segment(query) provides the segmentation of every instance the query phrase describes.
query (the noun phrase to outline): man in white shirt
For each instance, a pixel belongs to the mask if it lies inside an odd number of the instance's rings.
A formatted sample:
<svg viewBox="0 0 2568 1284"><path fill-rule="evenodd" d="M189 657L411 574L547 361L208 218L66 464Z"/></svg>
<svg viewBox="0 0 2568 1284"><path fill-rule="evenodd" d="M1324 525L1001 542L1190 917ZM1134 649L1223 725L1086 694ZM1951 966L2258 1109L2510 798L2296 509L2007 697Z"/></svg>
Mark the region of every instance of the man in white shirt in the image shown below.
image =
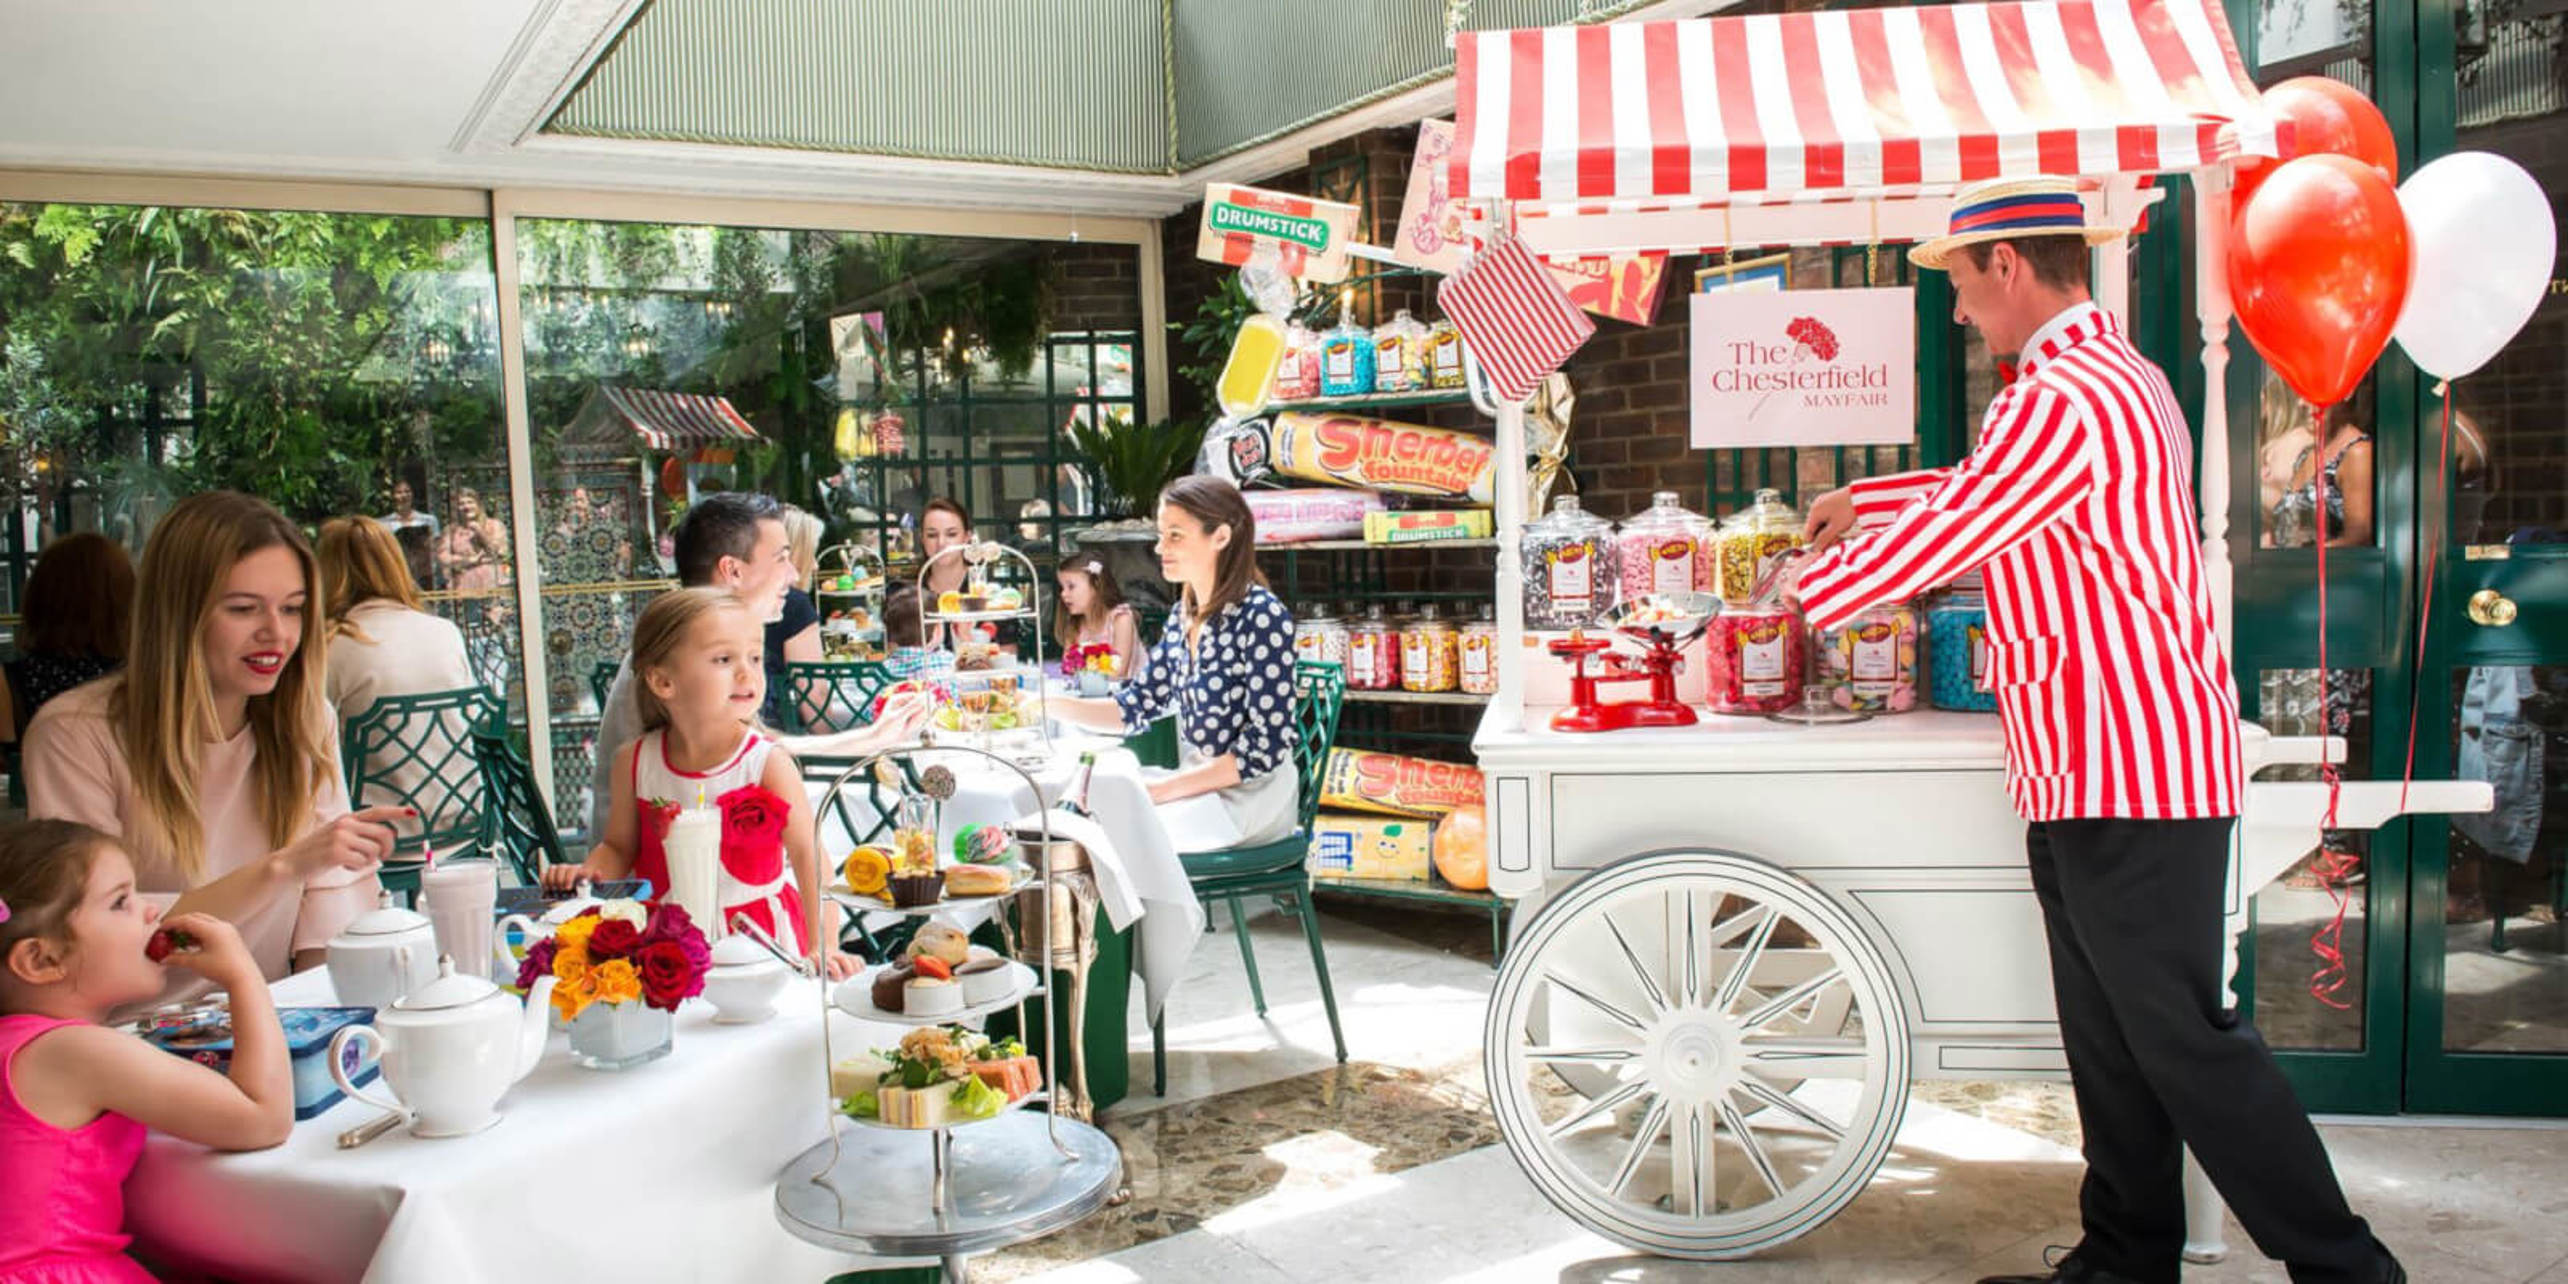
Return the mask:
<svg viewBox="0 0 2568 1284"><path fill-rule="evenodd" d="M720 492L698 499L673 532L678 576L685 587L725 587L739 597L761 621L777 620L798 574L777 500L763 494ZM889 700L878 720L866 727L828 735L770 737L797 757L862 757L913 739L932 711L928 697L909 692ZM590 837L604 833L612 796L612 767L618 748L643 734L628 659L620 665L603 711L592 777Z"/></svg>

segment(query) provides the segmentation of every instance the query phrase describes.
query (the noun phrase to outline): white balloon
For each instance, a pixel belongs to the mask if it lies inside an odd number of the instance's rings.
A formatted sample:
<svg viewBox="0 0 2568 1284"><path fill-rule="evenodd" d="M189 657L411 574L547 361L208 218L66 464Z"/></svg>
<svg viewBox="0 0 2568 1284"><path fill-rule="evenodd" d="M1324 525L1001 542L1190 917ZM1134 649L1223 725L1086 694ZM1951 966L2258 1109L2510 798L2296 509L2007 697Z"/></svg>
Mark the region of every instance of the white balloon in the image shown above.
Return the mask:
<svg viewBox="0 0 2568 1284"><path fill-rule="evenodd" d="M2528 322L2548 287L2554 265L2557 232L2551 202L2537 180L2509 159L2485 152L2457 152L2438 159L2415 171L2397 191L2415 249L2412 285L2393 336L2418 368L2442 380L2457 379L2478 369L2495 356Z"/></svg>

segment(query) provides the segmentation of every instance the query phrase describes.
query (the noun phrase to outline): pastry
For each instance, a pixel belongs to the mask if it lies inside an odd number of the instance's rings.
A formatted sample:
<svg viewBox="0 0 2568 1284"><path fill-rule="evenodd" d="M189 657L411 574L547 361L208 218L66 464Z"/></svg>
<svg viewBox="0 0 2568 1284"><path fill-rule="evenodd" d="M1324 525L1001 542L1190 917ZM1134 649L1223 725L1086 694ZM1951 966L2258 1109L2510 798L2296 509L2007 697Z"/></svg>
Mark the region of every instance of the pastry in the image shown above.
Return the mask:
<svg viewBox="0 0 2568 1284"><path fill-rule="evenodd" d="M1006 863L1013 849L1014 843L1008 832L999 825L968 825L957 833L953 848L954 859L959 863L988 865Z"/></svg>
<svg viewBox="0 0 2568 1284"><path fill-rule="evenodd" d="M969 1005L977 1005L1004 1000L1012 996L1016 988L1016 979L1006 963L996 958L965 963L956 969L955 978L961 989L964 1002Z"/></svg>
<svg viewBox="0 0 2568 1284"><path fill-rule="evenodd" d="M1012 888L1014 881L1009 871L1002 867L982 864L959 864L944 871L946 894L957 897L1002 895Z"/></svg>
<svg viewBox="0 0 2568 1284"><path fill-rule="evenodd" d="M1022 607L1022 597L1017 589L1003 587L995 590L988 596L992 609L1001 610L1016 610Z"/></svg>
<svg viewBox="0 0 2568 1284"><path fill-rule="evenodd" d="M905 966L888 965L878 970L872 977L870 995L873 1006L880 1011L897 1014L904 1012L904 986L917 975L913 969Z"/></svg>
<svg viewBox="0 0 2568 1284"><path fill-rule="evenodd" d="M880 847L867 845L855 848L846 859L842 868L842 875L850 892L859 895L873 896L882 894L891 868L891 853Z"/></svg>
<svg viewBox="0 0 2568 1284"><path fill-rule="evenodd" d="M950 590L941 593L937 600L937 612L941 614L955 614L964 610L962 593Z"/></svg>
<svg viewBox="0 0 2568 1284"><path fill-rule="evenodd" d="M1039 1061L1030 1056L1017 1055L1009 1057L975 1061L971 1068L975 1076L1004 1094L1011 1103L1017 1101L1043 1089L1043 1076Z"/></svg>
<svg viewBox="0 0 2568 1284"><path fill-rule="evenodd" d="M887 878L887 888L893 905L902 909L934 904L943 894L945 879L944 874L931 872L926 874L902 874Z"/></svg>
<svg viewBox="0 0 2568 1284"><path fill-rule="evenodd" d="M914 936L906 952L908 958L933 957L950 967L962 965L971 956L967 934L946 923L932 922L922 926Z"/></svg>
<svg viewBox="0 0 2568 1284"><path fill-rule="evenodd" d="M954 981L922 974L912 978L903 986L904 1014L915 1017L933 1017L960 1013L965 1005L961 987Z"/></svg>
<svg viewBox="0 0 2568 1284"><path fill-rule="evenodd" d="M977 613L987 609L987 597L980 593L966 593L960 597L958 610L963 613Z"/></svg>

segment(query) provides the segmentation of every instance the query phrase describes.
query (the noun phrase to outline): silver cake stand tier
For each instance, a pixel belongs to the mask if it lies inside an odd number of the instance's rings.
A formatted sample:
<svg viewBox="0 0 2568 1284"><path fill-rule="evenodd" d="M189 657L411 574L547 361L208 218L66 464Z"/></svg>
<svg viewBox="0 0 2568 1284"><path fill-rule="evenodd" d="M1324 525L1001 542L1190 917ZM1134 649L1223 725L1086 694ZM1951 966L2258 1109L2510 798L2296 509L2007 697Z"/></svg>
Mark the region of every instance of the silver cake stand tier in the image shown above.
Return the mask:
<svg viewBox="0 0 2568 1284"><path fill-rule="evenodd" d="M841 1252L878 1257L942 1259L948 1280L965 1279L965 1257L1028 1241L1071 1225L1107 1205L1121 1171L1119 1151L1102 1130L1070 1118L1057 1119L1050 1133L1041 1113L1017 1111L966 1128L912 1132L833 1125L841 1134L797 1156L778 1179L776 1217L787 1232L804 1241Z"/></svg>

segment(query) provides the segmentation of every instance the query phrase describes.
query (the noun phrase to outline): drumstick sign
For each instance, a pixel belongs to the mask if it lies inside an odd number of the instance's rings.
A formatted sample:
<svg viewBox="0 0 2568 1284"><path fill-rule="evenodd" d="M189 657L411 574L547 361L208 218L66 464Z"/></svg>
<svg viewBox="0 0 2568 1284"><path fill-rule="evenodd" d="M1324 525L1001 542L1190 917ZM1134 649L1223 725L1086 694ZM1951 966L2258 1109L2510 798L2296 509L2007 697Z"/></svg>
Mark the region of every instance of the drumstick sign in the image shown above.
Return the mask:
<svg viewBox="0 0 2568 1284"><path fill-rule="evenodd" d="M1198 243L1199 258L1235 267L1262 266L1304 281L1335 282L1348 275L1348 249L1358 212L1357 206L1224 183L1207 184Z"/></svg>

